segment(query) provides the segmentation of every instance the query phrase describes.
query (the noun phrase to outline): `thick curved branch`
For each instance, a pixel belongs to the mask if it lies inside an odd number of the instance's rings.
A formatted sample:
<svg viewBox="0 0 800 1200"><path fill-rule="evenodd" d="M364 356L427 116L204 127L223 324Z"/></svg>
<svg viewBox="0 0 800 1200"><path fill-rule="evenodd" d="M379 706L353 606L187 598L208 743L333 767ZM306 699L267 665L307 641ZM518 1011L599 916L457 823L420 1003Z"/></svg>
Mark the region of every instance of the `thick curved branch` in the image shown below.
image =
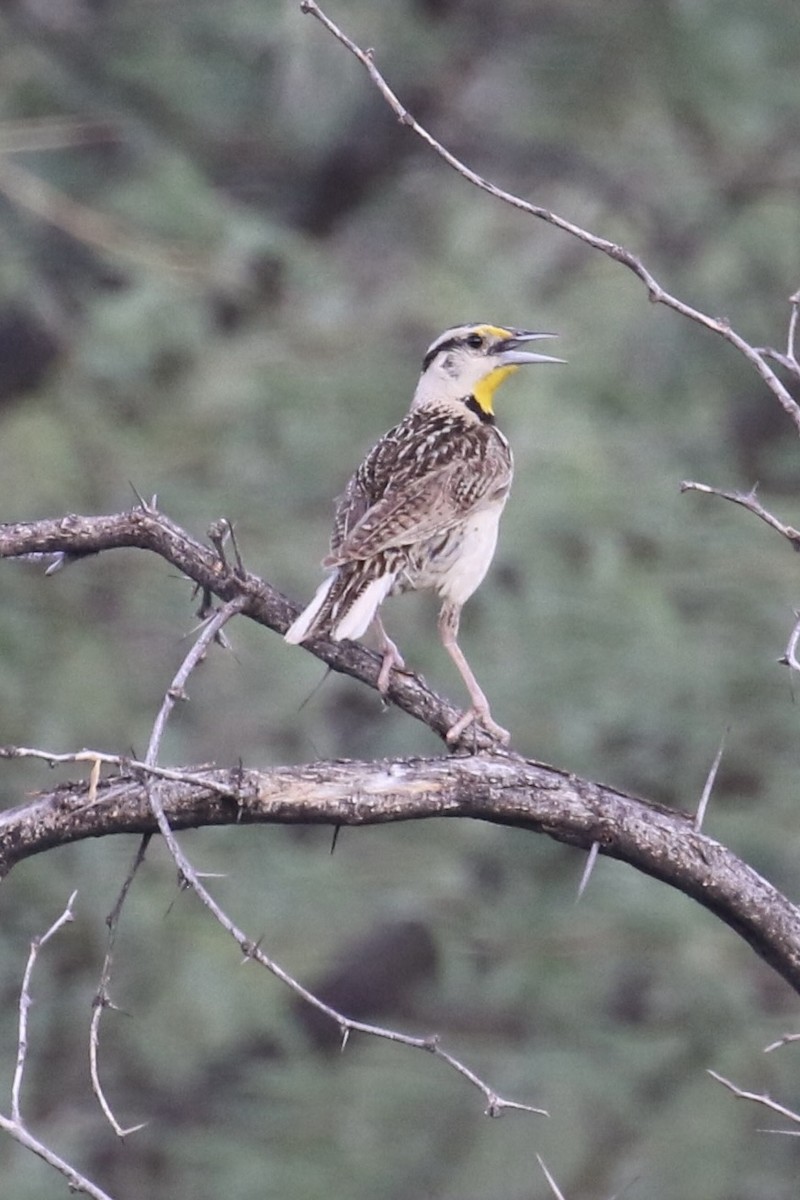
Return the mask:
<svg viewBox="0 0 800 1200"><path fill-rule="evenodd" d="M98 516L69 515L59 518L27 522L0 524L0 558L21 558L63 555L65 563L115 548L137 548L155 552L205 590L226 602L244 597L243 615L282 634L299 611L281 592L254 574L231 567L219 554L191 537L187 532L153 507L143 504L128 512ZM393 670L386 698L444 739L461 712L429 688L419 676ZM322 637L306 642L303 647L334 670L376 687L381 657L353 642L337 643ZM459 744L475 751L495 744L487 733L473 725L463 734Z"/></svg>
<svg viewBox="0 0 800 1200"><path fill-rule="evenodd" d="M404 759L373 762L330 761L268 770L169 770L156 767L164 812L172 829L227 824L316 824L360 826L436 817L472 818L544 834L560 842L588 849L596 842L604 855L621 860L686 894L727 924L800 993L800 910L731 851L695 829L693 818L501 750L488 754L429 759ZM0 873L6 873L19 861L65 842L120 833L148 833L157 830L146 787L147 767L87 751L69 758L121 764L115 777L70 783L0 816ZM42 757L57 761L59 755L0 747L0 757Z"/></svg>

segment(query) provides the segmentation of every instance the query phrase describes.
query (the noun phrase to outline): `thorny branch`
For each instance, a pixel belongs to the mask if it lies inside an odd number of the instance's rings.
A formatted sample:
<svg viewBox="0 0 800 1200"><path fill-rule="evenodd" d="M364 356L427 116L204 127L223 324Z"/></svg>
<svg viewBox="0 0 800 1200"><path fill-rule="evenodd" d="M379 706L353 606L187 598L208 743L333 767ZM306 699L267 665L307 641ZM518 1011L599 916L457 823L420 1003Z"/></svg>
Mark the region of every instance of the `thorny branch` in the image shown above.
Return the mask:
<svg viewBox="0 0 800 1200"><path fill-rule="evenodd" d="M703 494L715 495L748 510L786 539L795 550L800 551L800 531L789 525L783 523L761 505L757 498L756 488L746 493L716 488L703 483L684 480L681 484L681 492L696 491Z"/></svg>
<svg viewBox="0 0 800 1200"><path fill-rule="evenodd" d="M764 1093L756 1093L742 1089L715 1071L709 1069L708 1074L730 1091L738 1098L747 1100L758 1104L799 1125L800 1125L800 1114L782 1105ZM786 1130L777 1130L768 1132L778 1132L787 1136L800 1137L800 1131Z"/></svg>
<svg viewBox="0 0 800 1200"><path fill-rule="evenodd" d="M29 1046L28 1039L28 1013L32 1002L31 989L32 976L40 950L63 926L73 920L72 909L77 893L73 891L64 910L45 933L32 941L20 991L17 1052L11 1092L11 1118L0 1113L0 1127L19 1143L40 1157L64 1176L73 1192L79 1192L98 1200L113 1200L110 1196L47 1146L32 1135L24 1122L21 1111L21 1093Z"/></svg>
<svg viewBox="0 0 800 1200"><path fill-rule="evenodd" d="M243 598L242 615L283 634L299 610L271 584L250 573L228 565L223 559L149 504L143 504L126 513L87 517L73 514L57 519L0 525L0 557L40 560L60 556L58 561L68 564L106 550L126 547L154 551L203 589L225 602ZM460 714L459 710L428 688L422 678L404 671L392 671L386 698L423 723L443 739ZM334 670L376 687L381 657L358 644L315 638L302 646ZM459 747L474 750L489 748L495 743L489 734L473 724L462 736Z"/></svg>
<svg viewBox="0 0 800 1200"><path fill-rule="evenodd" d="M161 792L167 788L166 781L150 774L149 769L154 766L167 720L178 699L185 699L185 688L191 673L203 658L225 624L245 607L245 597L236 597L215 613L206 623L169 686L153 728L145 761L145 789L149 808L177 869L181 885L192 890L221 926L237 943L247 959L256 961L306 1003L322 1013L339 1026L343 1050L351 1033L360 1033L432 1053L481 1092L486 1102L486 1114L495 1118L508 1109L548 1116L545 1110L502 1097L465 1064L442 1048L437 1036L417 1037L350 1018L323 1001L301 984L236 925L207 889L179 844L164 806ZM94 1070L93 1076L99 1100L109 1121L120 1136L135 1131L121 1129L106 1101ZM122 894L116 909L116 920L124 898ZM96 1039L92 1055L96 1063ZM96 787L96 781L90 781L90 788Z"/></svg>
<svg viewBox="0 0 800 1200"><path fill-rule="evenodd" d="M239 612L282 632L295 613L287 600L263 581L227 565L148 505L127 514L0 527L0 557L61 553L67 561L119 545L153 549L226 604L202 632L164 698L143 763L87 751L66 755L16 748L0 749L0 756L92 763L88 784L68 786L5 815L0 823L0 869L59 842L136 828L144 838L109 919L109 939L91 1026L92 1082L104 1112L119 1136L125 1136L103 1096L97 1064L100 1017L108 999L115 932L128 892L154 829L161 832L185 885L190 887L245 953L339 1025L344 1045L351 1032L361 1032L432 1052L483 1092L490 1116L509 1108L542 1111L501 1098L468 1068L439 1047L436 1037L416 1038L347 1018L306 990L234 924L205 887L175 838L174 828L205 823L312 820L356 824L438 815L467 816L529 829L627 861L685 891L720 916L800 991L800 916L788 900L684 817L509 754L386 764L323 764L265 774L159 769L156 758L164 728L190 674L224 623ZM722 337L749 361L800 431L800 408L770 366L768 359L800 378L795 346L800 294L793 296L786 353L752 346L723 319L713 318L667 292L633 252L494 185L460 161L413 118L376 68L372 50L362 50L311 0L301 0L301 10L311 14L358 59L398 119L466 180L499 200L549 224L627 267L646 287L649 298ZM107 1195L30 1136L21 1121L20 1096L26 1057L30 981L38 950L71 916L72 898L61 918L32 947L21 990L18 1053L13 1082L11 1119L0 1116L0 1126L60 1170L74 1189L104 1200ZM39 215L107 249L113 227L55 192L32 198L29 178L17 167L3 172L0 188L27 207L41 206ZM389 698L442 735L451 726L454 711L418 679L394 672ZM307 648L332 667L375 685L378 660L362 648L319 641ZM800 533L765 512L753 496L722 492L701 484L685 484L683 488L717 494L749 509L800 549ZM744 1092L715 1074L725 1086L796 1121L798 1116L764 1096ZM796 669L800 619L784 659ZM470 730L472 750L489 749L490 741ZM101 778L102 765L117 768L116 778ZM560 1194L542 1163L555 1195Z"/></svg>
<svg viewBox="0 0 800 1200"><path fill-rule="evenodd" d="M734 347L751 363L800 432L800 407L767 362L768 357L787 365L776 351L756 348L734 330L725 318L714 318L674 296L664 289L639 258L626 248L601 237L543 207L533 204L485 179L455 156L413 117L390 87L376 65L374 51L362 49L328 17L314 0L301 0L300 10L316 18L364 67L376 87L400 122L427 144L440 158L470 183L497 199L566 233L628 268L646 287L651 302L664 305L695 323L717 334ZM792 296L792 321L797 321L797 296ZM790 337L790 354L793 354L793 333Z"/></svg>
<svg viewBox="0 0 800 1200"><path fill-rule="evenodd" d="M20 1095L28 1049L28 1012L32 1002L30 991L32 975L38 956L39 951L59 930L62 926L73 920L72 909L77 893L73 891L65 909L44 935L32 941L20 992L19 1007L18 1046L15 1071L12 1086L12 1120L22 1125L20 1102Z"/></svg>
<svg viewBox="0 0 800 1200"><path fill-rule="evenodd" d="M730 850L695 828L695 818L499 749L484 753L443 758L360 761L325 761L266 770L197 768L174 772L170 780L161 769L152 768L168 831L216 825L285 824L360 826L436 818L475 819L547 836L586 851L597 842L603 855L623 861L691 897L727 924L800 993L800 910ZM0 815L0 875L20 860L69 841L120 833L149 833L157 829L146 786L147 770L109 755L103 760L117 772L96 782L73 782ZM0 758L37 758L65 762L69 756L22 748L0 747ZM85 750L74 755L75 761L84 763L99 755Z"/></svg>
<svg viewBox="0 0 800 1200"><path fill-rule="evenodd" d="M756 497L756 488L747 493L716 488L703 483L688 481L681 483L681 491L695 491L703 494L714 495L740 506L752 513L787 540L794 550L800 551L800 531L782 522L762 506ZM800 612L795 611L796 619L785 650L778 660L780 664L788 666L791 670L800 671L800 660L797 656L797 647L800 640Z"/></svg>
<svg viewBox="0 0 800 1200"><path fill-rule="evenodd" d="M101 1020L105 1009L114 1007L109 995L116 935L122 911L135 875L144 861L149 840L152 835L148 832L144 834L130 869L113 908L107 919L108 933L107 945L99 983L94 1001L89 1040L90 1072L93 1090L108 1122L121 1139L143 1128L143 1123L124 1128L116 1118L103 1088L98 1064ZM242 610L246 599L241 595L232 600L206 620L196 641L189 651L166 692L152 729L146 756L142 766L146 773L148 799L155 816L159 810L157 787L158 775L150 772L156 767L159 749L167 721L177 702L186 698L185 688L192 670L200 663L228 620ZM90 790L95 798L100 763L96 758L90 779Z"/></svg>
<svg viewBox="0 0 800 1200"><path fill-rule="evenodd" d="M94 997L89 1039L90 1076L93 1091L104 1115L120 1140L144 1127L142 1123L125 1128L117 1120L106 1097L100 1078L99 1061L99 1040L102 1015L107 1008L115 1008L109 995L117 930L122 909L138 869L144 861L146 850L151 834L144 834L113 909L106 919L108 934L105 954L97 990Z"/></svg>

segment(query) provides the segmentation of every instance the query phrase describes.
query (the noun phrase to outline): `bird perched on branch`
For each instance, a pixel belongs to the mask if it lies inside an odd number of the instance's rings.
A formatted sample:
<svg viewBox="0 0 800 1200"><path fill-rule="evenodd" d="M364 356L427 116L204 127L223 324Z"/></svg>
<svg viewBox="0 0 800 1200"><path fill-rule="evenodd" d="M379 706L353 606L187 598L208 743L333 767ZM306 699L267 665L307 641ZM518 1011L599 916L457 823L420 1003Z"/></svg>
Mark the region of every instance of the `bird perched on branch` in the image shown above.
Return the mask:
<svg viewBox="0 0 800 1200"><path fill-rule="evenodd" d="M336 640L358 639L374 624L383 658L378 680L379 691L386 693L392 669L405 667L403 658L384 630L378 610L389 595L427 589L435 591L442 601L438 624L440 638L466 684L472 703L446 735L454 743L475 718L497 739L506 743L510 735L492 719L489 704L457 642L461 608L483 580L495 552L499 521L512 483L513 461L508 441L496 426L492 399L498 386L521 365L565 361L529 351L527 344L556 335L472 323L446 330L429 346L410 408L403 420L379 440L352 477L337 504L329 552L322 565L331 572L284 636L287 642L297 644L320 635Z"/></svg>

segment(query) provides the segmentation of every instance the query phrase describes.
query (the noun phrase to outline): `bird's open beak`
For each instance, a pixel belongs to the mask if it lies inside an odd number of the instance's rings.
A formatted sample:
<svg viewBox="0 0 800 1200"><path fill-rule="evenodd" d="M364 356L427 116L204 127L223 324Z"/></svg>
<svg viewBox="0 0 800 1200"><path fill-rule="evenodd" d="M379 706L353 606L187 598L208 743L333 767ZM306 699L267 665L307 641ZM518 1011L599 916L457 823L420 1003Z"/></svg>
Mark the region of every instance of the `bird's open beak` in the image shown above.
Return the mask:
<svg viewBox="0 0 800 1200"><path fill-rule="evenodd" d="M565 363L566 360L546 355L531 352L522 348L528 343L537 340L557 337L558 335L550 333L522 331L514 330L513 335L499 343L493 352L501 366L517 366L532 363Z"/></svg>

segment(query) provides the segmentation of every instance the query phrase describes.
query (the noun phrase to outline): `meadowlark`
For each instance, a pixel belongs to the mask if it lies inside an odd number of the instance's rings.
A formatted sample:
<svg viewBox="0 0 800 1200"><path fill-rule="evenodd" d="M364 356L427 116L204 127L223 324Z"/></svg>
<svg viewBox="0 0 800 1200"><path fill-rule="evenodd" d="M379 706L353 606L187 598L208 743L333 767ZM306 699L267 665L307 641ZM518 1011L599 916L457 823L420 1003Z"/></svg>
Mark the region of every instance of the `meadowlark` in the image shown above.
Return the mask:
<svg viewBox="0 0 800 1200"><path fill-rule="evenodd" d="M377 683L382 695L388 690L391 670L405 668L403 658L383 627L378 610L387 597L409 591L432 589L442 600L437 630L465 683L472 702L446 735L454 743L475 719L497 740L506 743L510 735L492 719L488 702L457 642L461 608L484 579L495 551L499 520L509 494L514 468L509 442L496 426L493 401L497 386L524 364L564 361L526 350L527 343L555 335L474 323L446 330L429 346L410 408L403 420L379 440L352 477L337 503L329 553L321 564L331 572L284 636L293 645L323 634L335 640L360 638L372 624L376 630L383 659Z"/></svg>

